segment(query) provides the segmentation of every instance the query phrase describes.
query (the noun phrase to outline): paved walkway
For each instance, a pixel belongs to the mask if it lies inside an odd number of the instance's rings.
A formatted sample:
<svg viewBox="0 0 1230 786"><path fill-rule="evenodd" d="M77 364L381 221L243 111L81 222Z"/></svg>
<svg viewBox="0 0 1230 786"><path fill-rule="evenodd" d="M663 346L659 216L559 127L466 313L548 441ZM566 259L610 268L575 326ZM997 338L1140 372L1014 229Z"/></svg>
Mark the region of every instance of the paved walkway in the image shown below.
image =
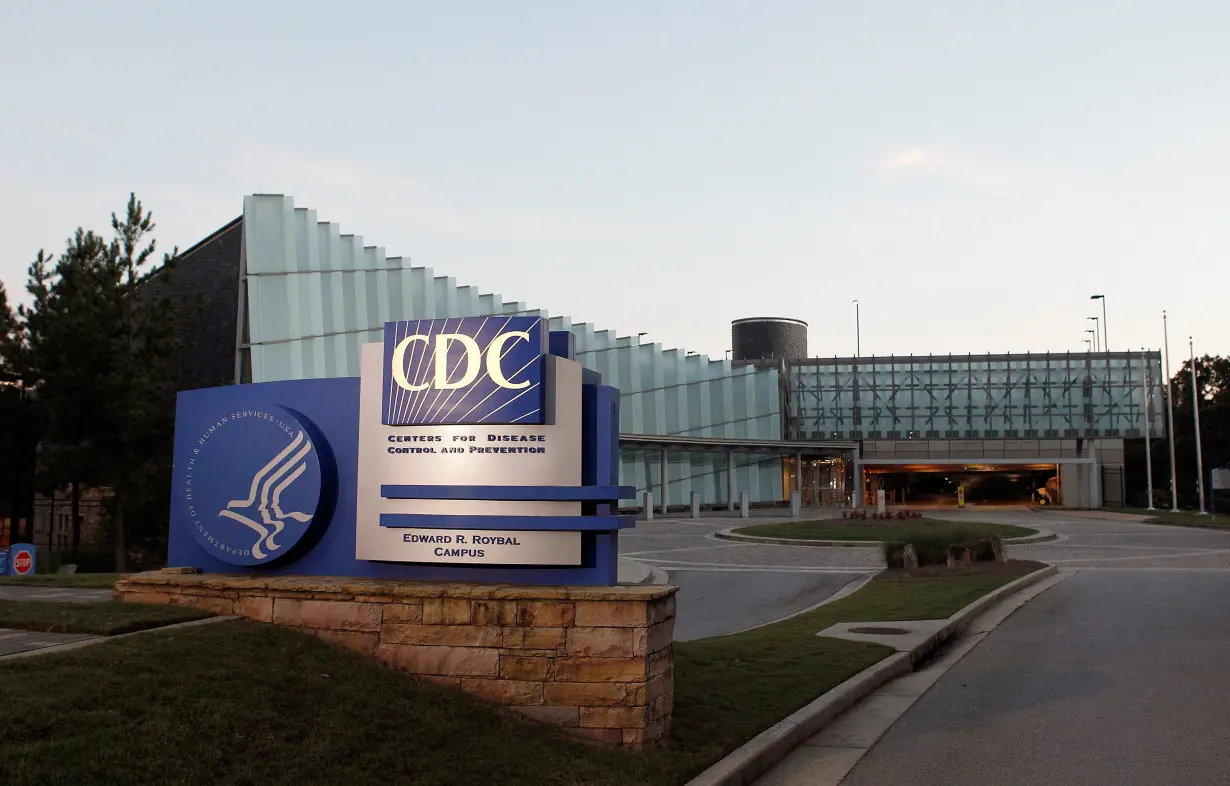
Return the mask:
<svg viewBox="0 0 1230 786"><path fill-rule="evenodd" d="M99 637L83 634L62 634L46 633L0 628L0 658L6 656L84 640L94 639Z"/></svg>
<svg viewBox="0 0 1230 786"><path fill-rule="evenodd" d="M62 588L43 585L26 587L6 585L0 585L0 600L37 600L71 602L94 602L111 600L112 591L108 589Z"/></svg>

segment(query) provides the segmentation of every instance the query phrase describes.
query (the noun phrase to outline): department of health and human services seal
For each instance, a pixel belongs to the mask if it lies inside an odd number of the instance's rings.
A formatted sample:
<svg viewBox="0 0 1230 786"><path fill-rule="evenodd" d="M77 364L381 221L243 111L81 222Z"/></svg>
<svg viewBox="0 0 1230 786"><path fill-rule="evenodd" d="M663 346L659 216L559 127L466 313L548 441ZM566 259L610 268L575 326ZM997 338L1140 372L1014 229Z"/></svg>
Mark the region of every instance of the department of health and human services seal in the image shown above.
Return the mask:
<svg viewBox="0 0 1230 786"><path fill-rule="evenodd" d="M219 413L215 421L197 433L185 466L177 470L193 537L210 553L220 560L239 566L265 565L286 555L311 530L323 501L325 480L321 451L328 449L320 441L316 431L304 416L279 406L265 405Z"/></svg>

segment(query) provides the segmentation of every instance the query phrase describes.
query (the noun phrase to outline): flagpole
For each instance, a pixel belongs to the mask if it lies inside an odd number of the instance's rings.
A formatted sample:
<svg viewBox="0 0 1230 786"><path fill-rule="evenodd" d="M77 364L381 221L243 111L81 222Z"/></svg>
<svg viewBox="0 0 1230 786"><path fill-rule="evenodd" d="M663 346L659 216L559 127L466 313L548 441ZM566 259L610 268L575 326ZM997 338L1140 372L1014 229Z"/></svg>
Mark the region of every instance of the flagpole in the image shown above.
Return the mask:
<svg viewBox="0 0 1230 786"><path fill-rule="evenodd" d="M1150 388L1148 372L1148 366L1145 348L1142 347L1141 363L1142 373L1142 382L1144 394L1144 430L1146 453L1147 487L1148 510L1155 510L1154 503L1151 440L1150 434L1151 426L1151 416L1149 400L1150 396Z"/></svg>
<svg viewBox="0 0 1230 786"><path fill-rule="evenodd" d="M1171 508L1172 512L1178 512L1177 489L1177 475L1173 407L1173 386L1169 363L1168 340L1167 313L1163 311L1166 388L1166 397L1168 413L1168 427L1170 470L1170 482L1172 503Z"/></svg>
<svg viewBox="0 0 1230 786"><path fill-rule="evenodd" d="M1191 337L1189 335L1189 348L1192 383L1192 399L1197 461L1197 485L1199 504L1198 515L1205 515L1205 502L1203 480L1202 451L1202 445L1199 412L1199 395L1194 353L1194 345Z"/></svg>

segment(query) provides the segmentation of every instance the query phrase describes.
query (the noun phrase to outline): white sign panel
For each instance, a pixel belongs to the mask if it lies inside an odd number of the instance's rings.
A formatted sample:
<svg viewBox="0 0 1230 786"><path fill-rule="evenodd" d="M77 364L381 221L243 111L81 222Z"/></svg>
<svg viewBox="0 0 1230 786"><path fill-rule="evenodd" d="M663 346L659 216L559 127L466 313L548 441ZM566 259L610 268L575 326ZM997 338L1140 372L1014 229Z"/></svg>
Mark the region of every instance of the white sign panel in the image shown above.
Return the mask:
<svg viewBox="0 0 1230 786"><path fill-rule="evenodd" d="M399 561L510 565L580 565L580 532L562 532L475 530L445 530L395 529L403 541L397 552Z"/></svg>
<svg viewBox="0 0 1230 786"><path fill-rule="evenodd" d="M580 502L383 498L380 487L390 485L456 487L479 486L552 486L575 487L581 485L582 446L581 423L581 365L558 357L546 357L547 423L523 425L438 425L389 426L382 423L383 345L376 343L363 346L360 395L356 558L368 560L460 564L517 565L581 565L581 532L426 529L381 526L382 514L473 516L580 516Z"/></svg>
<svg viewBox="0 0 1230 786"><path fill-rule="evenodd" d="M1212 469L1212 490L1230 490L1230 469L1224 468Z"/></svg>

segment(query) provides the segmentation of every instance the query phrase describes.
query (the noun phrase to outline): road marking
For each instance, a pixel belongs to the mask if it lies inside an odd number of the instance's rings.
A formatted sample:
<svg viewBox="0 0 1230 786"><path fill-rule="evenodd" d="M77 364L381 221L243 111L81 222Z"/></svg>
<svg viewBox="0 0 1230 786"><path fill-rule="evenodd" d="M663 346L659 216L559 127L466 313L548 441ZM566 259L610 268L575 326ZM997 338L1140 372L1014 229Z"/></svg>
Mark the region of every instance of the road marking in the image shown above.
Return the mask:
<svg viewBox="0 0 1230 786"><path fill-rule="evenodd" d="M1091 549L1156 551L1182 551L1193 547L1187 546L1138 546L1095 544L1077 544L1069 543L1059 546L1046 542L1036 543L1008 544L1008 548L1025 547L1052 548Z"/></svg>
<svg viewBox="0 0 1230 786"><path fill-rule="evenodd" d="M650 550L635 552L626 552L621 556L634 557L648 555L698 551L725 548L738 548L756 545L757 544L745 543L724 543L721 545L710 545L671 549L657 550Z"/></svg>
<svg viewBox="0 0 1230 786"><path fill-rule="evenodd" d="M858 575L877 572L882 568L862 568L854 567L832 568L767 568L751 566L715 567L699 567L663 565L657 566L668 573L680 572L749 573L796 574L831 574Z"/></svg>
<svg viewBox="0 0 1230 786"><path fill-rule="evenodd" d="M780 565L754 565L727 563L692 562L670 560L662 560L654 563L666 570L674 570L677 566L699 568L742 568L767 571L784 570L810 570L818 572L861 572L867 570L878 570L883 569L884 565L870 566L858 566L854 565L836 566Z"/></svg>
<svg viewBox="0 0 1230 786"><path fill-rule="evenodd" d="M1203 567L1159 566L1119 567L1085 566L1078 566L1072 569L1078 572L1094 571L1117 572L1143 572L1147 571L1166 572L1230 572L1230 567Z"/></svg>
<svg viewBox="0 0 1230 786"><path fill-rule="evenodd" d="M1211 550L1195 551L1177 554L1161 554L1121 557L1096 558L1096 557L1064 559L1049 559L1044 561L1054 564L1062 564L1078 562L1121 562L1158 559L1170 559L1230 554L1230 549L1222 549L1220 550Z"/></svg>

